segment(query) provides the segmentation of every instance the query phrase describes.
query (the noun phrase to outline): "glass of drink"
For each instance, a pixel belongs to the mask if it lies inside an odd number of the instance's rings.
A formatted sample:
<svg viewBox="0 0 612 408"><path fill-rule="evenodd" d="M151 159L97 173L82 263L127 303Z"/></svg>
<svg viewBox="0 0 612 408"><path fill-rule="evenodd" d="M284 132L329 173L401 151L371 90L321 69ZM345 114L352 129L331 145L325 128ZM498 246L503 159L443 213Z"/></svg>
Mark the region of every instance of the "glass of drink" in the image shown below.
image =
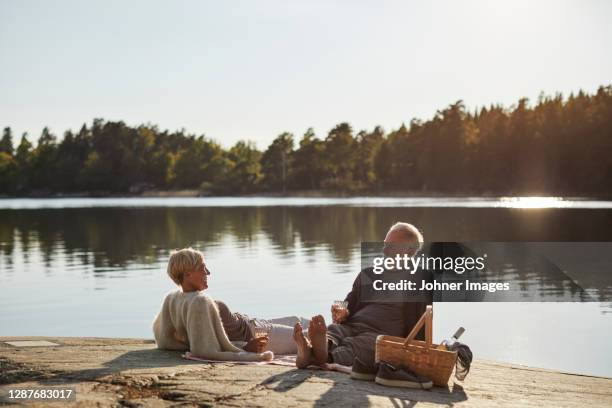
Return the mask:
<svg viewBox="0 0 612 408"><path fill-rule="evenodd" d="M256 352L260 353L266 350L268 346L270 329L265 327L258 326L253 328L252 331L253 336L256 346Z"/></svg>
<svg viewBox="0 0 612 408"><path fill-rule="evenodd" d="M348 302L346 301L341 300L337 300L333 302L332 311L332 317L334 322L341 322L343 319L344 316L345 318L348 314Z"/></svg>
<svg viewBox="0 0 612 408"><path fill-rule="evenodd" d="M335 300L333 304L339 309L346 309L348 306L348 301L336 300Z"/></svg>
<svg viewBox="0 0 612 408"><path fill-rule="evenodd" d="M253 334L254 338L263 338L268 336L269 334L269 329L268 329L264 327L255 327L253 330Z"/></svg>

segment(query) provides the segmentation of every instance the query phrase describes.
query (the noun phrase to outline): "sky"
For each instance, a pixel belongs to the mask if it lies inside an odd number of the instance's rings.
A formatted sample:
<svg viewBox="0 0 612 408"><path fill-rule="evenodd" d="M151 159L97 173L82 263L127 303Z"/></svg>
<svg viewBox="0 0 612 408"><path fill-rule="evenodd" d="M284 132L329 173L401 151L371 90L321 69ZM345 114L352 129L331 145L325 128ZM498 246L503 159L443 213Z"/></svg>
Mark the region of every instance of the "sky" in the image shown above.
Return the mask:
<svg viewBox="0 0 612 408"><path fill-rule="evenodd" d="M321 139L338 123L349 122L356 131L381 125L387 132L414 118L429 119L439 110L461 99L470 110L497 102L510 106L523 96L535 101L540 93L595 92L599 86L612 84L612 2L604 0L558 1L537 0L457 1L260 0L256 1L64 1L0 0L0 127L11 126L15 135L25 132L35 141L45 125L60 137L66 129L76 130L96 118L125 121L129 125L148 123L170 130L184 129L197 135L203 134L227 147L240 140L253 140L261 150L283 131L293 132L297 140L311 126Z"/></svg>

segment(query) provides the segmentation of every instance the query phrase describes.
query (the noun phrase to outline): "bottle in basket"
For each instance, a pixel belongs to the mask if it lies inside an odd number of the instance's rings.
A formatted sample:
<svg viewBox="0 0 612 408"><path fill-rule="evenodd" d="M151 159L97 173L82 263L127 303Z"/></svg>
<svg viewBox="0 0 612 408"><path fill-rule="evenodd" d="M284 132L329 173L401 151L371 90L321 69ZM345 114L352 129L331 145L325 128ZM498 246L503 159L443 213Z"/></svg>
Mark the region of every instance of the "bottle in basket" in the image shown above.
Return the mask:
<svg viewBox="0 0 612 408"><path fill-rule="evenodd" d="M442 341L438 347L439 350L448 350L454 343L458 341L459 337L466 331L463 327L459 327L459 328L450 339L446 339Z"/></svg>

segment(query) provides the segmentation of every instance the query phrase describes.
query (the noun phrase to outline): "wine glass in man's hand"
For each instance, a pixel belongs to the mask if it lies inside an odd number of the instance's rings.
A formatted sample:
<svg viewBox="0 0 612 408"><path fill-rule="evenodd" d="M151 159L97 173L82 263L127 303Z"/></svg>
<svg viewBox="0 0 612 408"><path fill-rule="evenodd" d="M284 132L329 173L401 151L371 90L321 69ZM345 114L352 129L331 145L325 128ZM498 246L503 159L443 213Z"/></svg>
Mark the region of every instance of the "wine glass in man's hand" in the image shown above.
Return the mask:
<svg viewBox="0 0 612 408"><path fill-rule="evenodd" d="M348 306L348 301L342 301L336 300L333 304L331 308L332 319L333 323L338 324L342 323L346 321L349 315Z"/></svg>

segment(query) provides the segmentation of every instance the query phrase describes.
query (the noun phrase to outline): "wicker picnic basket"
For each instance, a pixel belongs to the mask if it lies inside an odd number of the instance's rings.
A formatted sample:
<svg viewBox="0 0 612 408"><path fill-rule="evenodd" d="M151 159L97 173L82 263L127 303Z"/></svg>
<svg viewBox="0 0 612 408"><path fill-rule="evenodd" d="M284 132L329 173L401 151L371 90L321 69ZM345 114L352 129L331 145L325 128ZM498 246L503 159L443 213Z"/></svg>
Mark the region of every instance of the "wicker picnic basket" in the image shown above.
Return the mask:
<svg viewBox="0 0 612 408"><path fill-rule="evenodd" d="M410 333L407 338L379 335L376 340L375 358L376 362L384 361L397 366L402 365L407 367L416 373L429 378L437 386L446 386L455 366L457 356L457 352L437 349L437 345L432 344L432 330L433 310L430 304ZM417 334L424 324L425 328L425 341L414 340Z"/></svg>

